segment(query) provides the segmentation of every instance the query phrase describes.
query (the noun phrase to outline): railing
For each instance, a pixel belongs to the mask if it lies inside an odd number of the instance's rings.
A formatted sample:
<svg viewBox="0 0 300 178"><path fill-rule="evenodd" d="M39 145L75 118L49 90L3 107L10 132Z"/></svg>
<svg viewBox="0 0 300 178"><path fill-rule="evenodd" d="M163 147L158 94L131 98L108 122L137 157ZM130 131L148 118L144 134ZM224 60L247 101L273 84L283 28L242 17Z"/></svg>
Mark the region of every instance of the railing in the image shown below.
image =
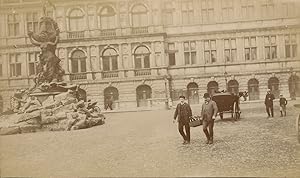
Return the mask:
<svg viewBox="0 0 300 178"><path fill-rule="evenodd" d="M148 27L133 27L131 31L132 34L143 34L148 33Z"/></svg>
<svg viewBox="0 0 300 178"><path fill-rule="evenodd" d="M79 31L75 32L68 32L68 34L67 38L70 39L75 39L84 38L84 31Z"/></svg>
<svg viewBox="0 0 300 178"><path fill-rule="evenodd" d="M111 71L107 72L103 72L103 78L114 78L118 77L118 71Z"/></svg>
<svg viewBox="0 0 300 178"><path fill-rule="evenodd" d="M151 75L151 69L143 69L139 70L135 70L135 76L140 76Z"/></svg>
<svg viewBox="0 0 300 178"><path fill-rule="evenodd" d="M100 33L101 36L109 37L112 36L116 36L116 30L114 29L107 29L105 30L101 30Z"/></svg>
<svg viewBox="0 0 300 178"><path fill-rule="evenodd" d="M85 73L79 73L77 74L70 74L70 78L71 82L73 80L86 80L87 78L87 74Z"/></svg>

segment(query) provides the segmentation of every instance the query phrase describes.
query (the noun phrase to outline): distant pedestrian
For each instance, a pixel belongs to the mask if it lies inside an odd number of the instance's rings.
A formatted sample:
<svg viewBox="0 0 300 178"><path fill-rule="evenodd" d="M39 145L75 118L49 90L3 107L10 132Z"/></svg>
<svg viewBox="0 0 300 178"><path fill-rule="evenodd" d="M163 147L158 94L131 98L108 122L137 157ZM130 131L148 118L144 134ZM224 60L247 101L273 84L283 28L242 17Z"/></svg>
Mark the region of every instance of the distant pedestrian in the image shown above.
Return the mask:
<svg viewBox="0 0 300 178"><path fill-rule="evenodd" d="M283 97L283 94L280 94L280 98L279 101L280 105L280 109L281 117L283 117L283 113L285 117L286 115L286 109L287 101L285 97Z"/></svg>
<svg viewBox="0 0 300 178"><path fill-rule="evenodd" d="M212 144L213 142L213 133L214 121L216 117L218 110L217 104L212 100L211 99L208 93L205 93L204 96L204 103L202 104L201 115L203 123L203 132L205 133L207 140L206 144ZM209 131L206 129L209 128Z"/></svg>
<svg viewBox="0 0 300 178"><path fill-rule="evenodd" d="M267 93L265 99L266 113L267 111L268 117L272 117L270 116L274 117L273 105L273 101L275 98L273 94L272 94L270 89L267 89Z"/></svg>
<svg viewBox="0 0 300 178"><path fill-rule="evenodd" d="M192 117L192 112L191 108L189 104L185 102L185 98L184 96L180 96L179 99L180 99L180 103L177 106L174 114L174 118L173 122L177 121L175 120L177 119L178 123L178 128L179 132L183 138L184 140L183 144L189 144L190 142L190 132L189 119L191 115ZM183 130L185 128L185 134ZM177 118L178 117L178 120Z"/></svg>
<svg viewBox="0 0 300 178"><path fill-rule="evenodd" d="M106 111L109 107L110 110L113 110L112 106L113 104L113 97L111 96L112 97L108 97L106 101L105 108Z"/></svg>

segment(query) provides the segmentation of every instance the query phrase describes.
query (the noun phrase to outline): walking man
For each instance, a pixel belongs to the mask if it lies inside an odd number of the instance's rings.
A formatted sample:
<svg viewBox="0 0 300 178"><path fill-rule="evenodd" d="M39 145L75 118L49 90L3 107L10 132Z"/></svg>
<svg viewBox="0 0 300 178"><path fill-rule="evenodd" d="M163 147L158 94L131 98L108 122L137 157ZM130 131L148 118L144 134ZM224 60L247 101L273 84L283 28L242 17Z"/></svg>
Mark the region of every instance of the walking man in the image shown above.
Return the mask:
<svg viewBox="0 0 300 178"><path fill-rule="evenodd" d="M281 117L283 117L283 113L285 117L286 115L286 109L287 101L285 97L283 97L283 94L280 94L280 100L279 101L280 105L280 109Z"/></svg>
<svg viewBox="0 0 300 178"><path fill-rule="evenodd" d="M189 144L190 142L190 130L189 121L189 117L192 116L192 111L190 105L185 102L185 98L184 96L180 96L179 99L180 99L180 103L177 106L174 114L174 118L173 122L175 122L177 117L178 117L178 128L179 132L183 138L184 140L183 144ZM185 134L183 130L185 128Z"/></svg>
<svg viewBox="0 0 300 178"><path fill-rule="evenodd" d="M270 89L267 89L267 93L265 99L266 112L267 112L269 118L270 116L274 117L273 105L273 101L275 98L273 94L272 94Z"/></svg>
<svg viewBox="0 0 300 178"><path fill-rule="evenodd" d="M204 94L204 98L205 102L202 105L201 116L203 120L203 131L205 134L207 138L207 140L206 144L212 144L213 142L213 133L214 121L216 117L218 111L217 104L212 100L211 99L208 93L206 93ZM209 128L209 131L206 129Z"/></svg>

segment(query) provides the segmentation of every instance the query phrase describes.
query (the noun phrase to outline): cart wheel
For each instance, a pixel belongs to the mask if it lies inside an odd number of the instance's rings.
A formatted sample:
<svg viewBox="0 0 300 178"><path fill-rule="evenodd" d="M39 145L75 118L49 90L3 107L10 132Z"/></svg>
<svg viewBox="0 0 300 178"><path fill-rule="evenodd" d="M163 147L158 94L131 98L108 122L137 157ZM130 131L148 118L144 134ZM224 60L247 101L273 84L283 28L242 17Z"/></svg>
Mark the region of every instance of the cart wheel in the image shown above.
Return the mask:
<svg viewBox="0 0 300 178"><path fill-rule="evenodd" d="M235 102L234 102L233 109L233 118L234 120L238 120L240 118L240 114L237 107L237 103Z"/></svg>
<svg viewBox="0 0 300 178"><path fill-rule="evenodd" d="M298 143L300 143L300 114L299 114L297 119L296 122L296 126L297 128L296 127L297 131Z"/></svg>

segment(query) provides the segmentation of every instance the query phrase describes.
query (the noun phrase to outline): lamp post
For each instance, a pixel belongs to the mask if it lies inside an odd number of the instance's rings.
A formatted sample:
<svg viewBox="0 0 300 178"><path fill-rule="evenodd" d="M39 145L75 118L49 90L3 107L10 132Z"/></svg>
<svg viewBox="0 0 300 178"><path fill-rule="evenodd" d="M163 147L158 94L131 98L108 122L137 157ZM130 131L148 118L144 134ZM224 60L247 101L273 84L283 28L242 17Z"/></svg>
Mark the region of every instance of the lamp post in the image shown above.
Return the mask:
<svg viewBox="0 0 300 178"><path fill-rule="evenodd" d="M228 74L225 70L224 76L225 76L226 90L227 92L228 88L227 77Z"/></svg>
<svg viewBox="0 0 300 178"><path fill-rule="evenodd" d="M290 79L291 84L290 82L290 88L291 86L290 90L291 94L290 92L291 98L292 100L296 100L295 92L296 90L295 82L295 78L292 66L290 69L291 81Z"/></svg>

